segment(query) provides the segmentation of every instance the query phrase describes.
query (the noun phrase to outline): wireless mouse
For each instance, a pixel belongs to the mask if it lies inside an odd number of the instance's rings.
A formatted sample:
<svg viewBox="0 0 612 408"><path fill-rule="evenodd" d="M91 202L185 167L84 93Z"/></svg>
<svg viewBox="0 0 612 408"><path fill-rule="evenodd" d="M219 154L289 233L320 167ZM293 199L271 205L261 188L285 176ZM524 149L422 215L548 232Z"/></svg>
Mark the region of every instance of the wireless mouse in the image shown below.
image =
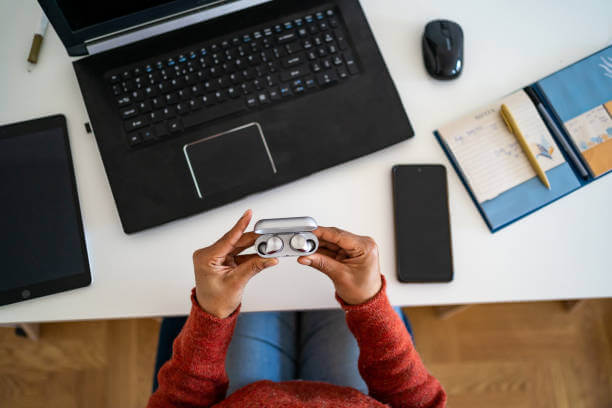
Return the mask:
<svg viewBox="0 0 612 408"><path fill-rule="evenodd" d="M463 59L464 39L462 28L457 23L447 20L435 20L428 23L425 28L422 40L422 44L423 56L426 69L433 78L444 80L450 80L458 77L462 71L464 63Z"/></svg>

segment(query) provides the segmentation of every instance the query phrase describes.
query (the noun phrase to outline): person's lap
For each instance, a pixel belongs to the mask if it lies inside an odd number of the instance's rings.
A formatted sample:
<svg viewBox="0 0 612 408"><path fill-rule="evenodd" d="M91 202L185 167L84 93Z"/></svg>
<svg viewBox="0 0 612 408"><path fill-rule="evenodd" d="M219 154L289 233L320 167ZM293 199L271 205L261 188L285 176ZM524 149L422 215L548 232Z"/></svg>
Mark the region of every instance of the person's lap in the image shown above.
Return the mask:
<svg viewBox="0 0 612 408"><path fill-rule="evenodd" d="M297 367L298 352L296 335L297 331L297 312L255 312L253 313L243 313L239 315L234 333L227 352L226 361L226 371L230 380L227 395L249 384L259 380L286 381L295 379Z"/></svg>
<svg viewBox="0 0 612 408"><path fill-rule="evenodd" d="M332 384L351 387L367 393L367 388L358 371L358 361L359 351L357 343L347 326L344 312L340 309L299 312L266 312L244 313L239 315L235 331L226 356L226 369L230 382L227 395L244 386L259 380L284 381L296 379L327 382ZM164 319L160 333L156 366L156 374L163 363L170 358L172 342L184 324L185 318ZM412 336L410 324L397 307L396 311L400 316ZM157 387L157 380L154 379L154 391Z"/></svg>

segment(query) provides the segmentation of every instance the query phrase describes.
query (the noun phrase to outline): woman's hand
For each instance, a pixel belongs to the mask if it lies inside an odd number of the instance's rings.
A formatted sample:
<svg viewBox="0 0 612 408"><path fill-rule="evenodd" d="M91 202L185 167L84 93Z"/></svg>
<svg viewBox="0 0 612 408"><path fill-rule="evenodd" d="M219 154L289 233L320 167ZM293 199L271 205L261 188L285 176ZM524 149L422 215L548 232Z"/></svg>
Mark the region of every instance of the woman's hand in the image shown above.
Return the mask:
<svg viewBox="0 0 612 408"><path fill-rule="evenodd" d="M230 231L212 245L195 251L193 257L196 286L196 295L198 303L203 310L219 318L225 318L234 312L241 302L243 291L248 281L256 274L265 268L273 266L279 262L275 259L264 259L255 254L249 255L238 255L245 249L253 245L257 236L252 232L244 233L252 217L252 210L247 210Z"/></svg>
<svg viewBox="0 0 612 408"><path fill-rule="evenodd" d="M360 236L335 228L319 227L312 232L319 238L319 248L315 254L298 258L298 262L304 265L309 265L328 275L333 282L338 296L348 304L362 304L377 294L382 285L378 255L378 248L374 240L369 237Z"/></svg>

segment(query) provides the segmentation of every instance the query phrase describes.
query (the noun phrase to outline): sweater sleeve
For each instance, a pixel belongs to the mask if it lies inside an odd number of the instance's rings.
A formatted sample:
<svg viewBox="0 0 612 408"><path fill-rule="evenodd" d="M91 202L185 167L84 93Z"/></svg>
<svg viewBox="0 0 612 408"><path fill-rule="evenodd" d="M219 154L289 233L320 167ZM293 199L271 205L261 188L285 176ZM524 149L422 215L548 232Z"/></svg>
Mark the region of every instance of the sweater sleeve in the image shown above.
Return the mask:
<svg viewBox="0 0 612 408"><path fill-rule="evenodd" d="M415 349L403 322L390 305L386 293L386 282L383 275L383 284L379 293L365 303L358 305L349 305L336 295L338 301L346 313L346 320L360 347L360 353L358 365L362 377L368 386L370 396L395 408L400 407L438 408L446 406L446 395L440 383L427 371Z"/></svg>
<svg viewBox="0 0 612 408"><path fill-rule="evenodd" d="M159 387L149 400L148 408L163 407L208 407L224 399L228 384L228 379L225 369L225 357L234 329L240 307L224 320L207 313L200 308L195 297L195 291L191 293L192 306L190 314L182 330L174 341L172 358L163 365L158 374Z"/></svg>

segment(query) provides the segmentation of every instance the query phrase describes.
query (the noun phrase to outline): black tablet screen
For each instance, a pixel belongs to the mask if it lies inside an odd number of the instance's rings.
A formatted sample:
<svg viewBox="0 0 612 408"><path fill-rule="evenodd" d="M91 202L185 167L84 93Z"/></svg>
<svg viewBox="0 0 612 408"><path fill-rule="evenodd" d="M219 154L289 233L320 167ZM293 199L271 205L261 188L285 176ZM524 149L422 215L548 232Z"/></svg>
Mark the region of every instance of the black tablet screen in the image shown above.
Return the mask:
<svg viewBox="0 0 612 408"><path fill-rule="evenodd" d="M0 229L2 236L0 251L1 266L0 271L0 292L63 278L72 275L87 273L81 236L80 212L73 191L71 162L63 130L58 128L0 138Z"/></svg>

